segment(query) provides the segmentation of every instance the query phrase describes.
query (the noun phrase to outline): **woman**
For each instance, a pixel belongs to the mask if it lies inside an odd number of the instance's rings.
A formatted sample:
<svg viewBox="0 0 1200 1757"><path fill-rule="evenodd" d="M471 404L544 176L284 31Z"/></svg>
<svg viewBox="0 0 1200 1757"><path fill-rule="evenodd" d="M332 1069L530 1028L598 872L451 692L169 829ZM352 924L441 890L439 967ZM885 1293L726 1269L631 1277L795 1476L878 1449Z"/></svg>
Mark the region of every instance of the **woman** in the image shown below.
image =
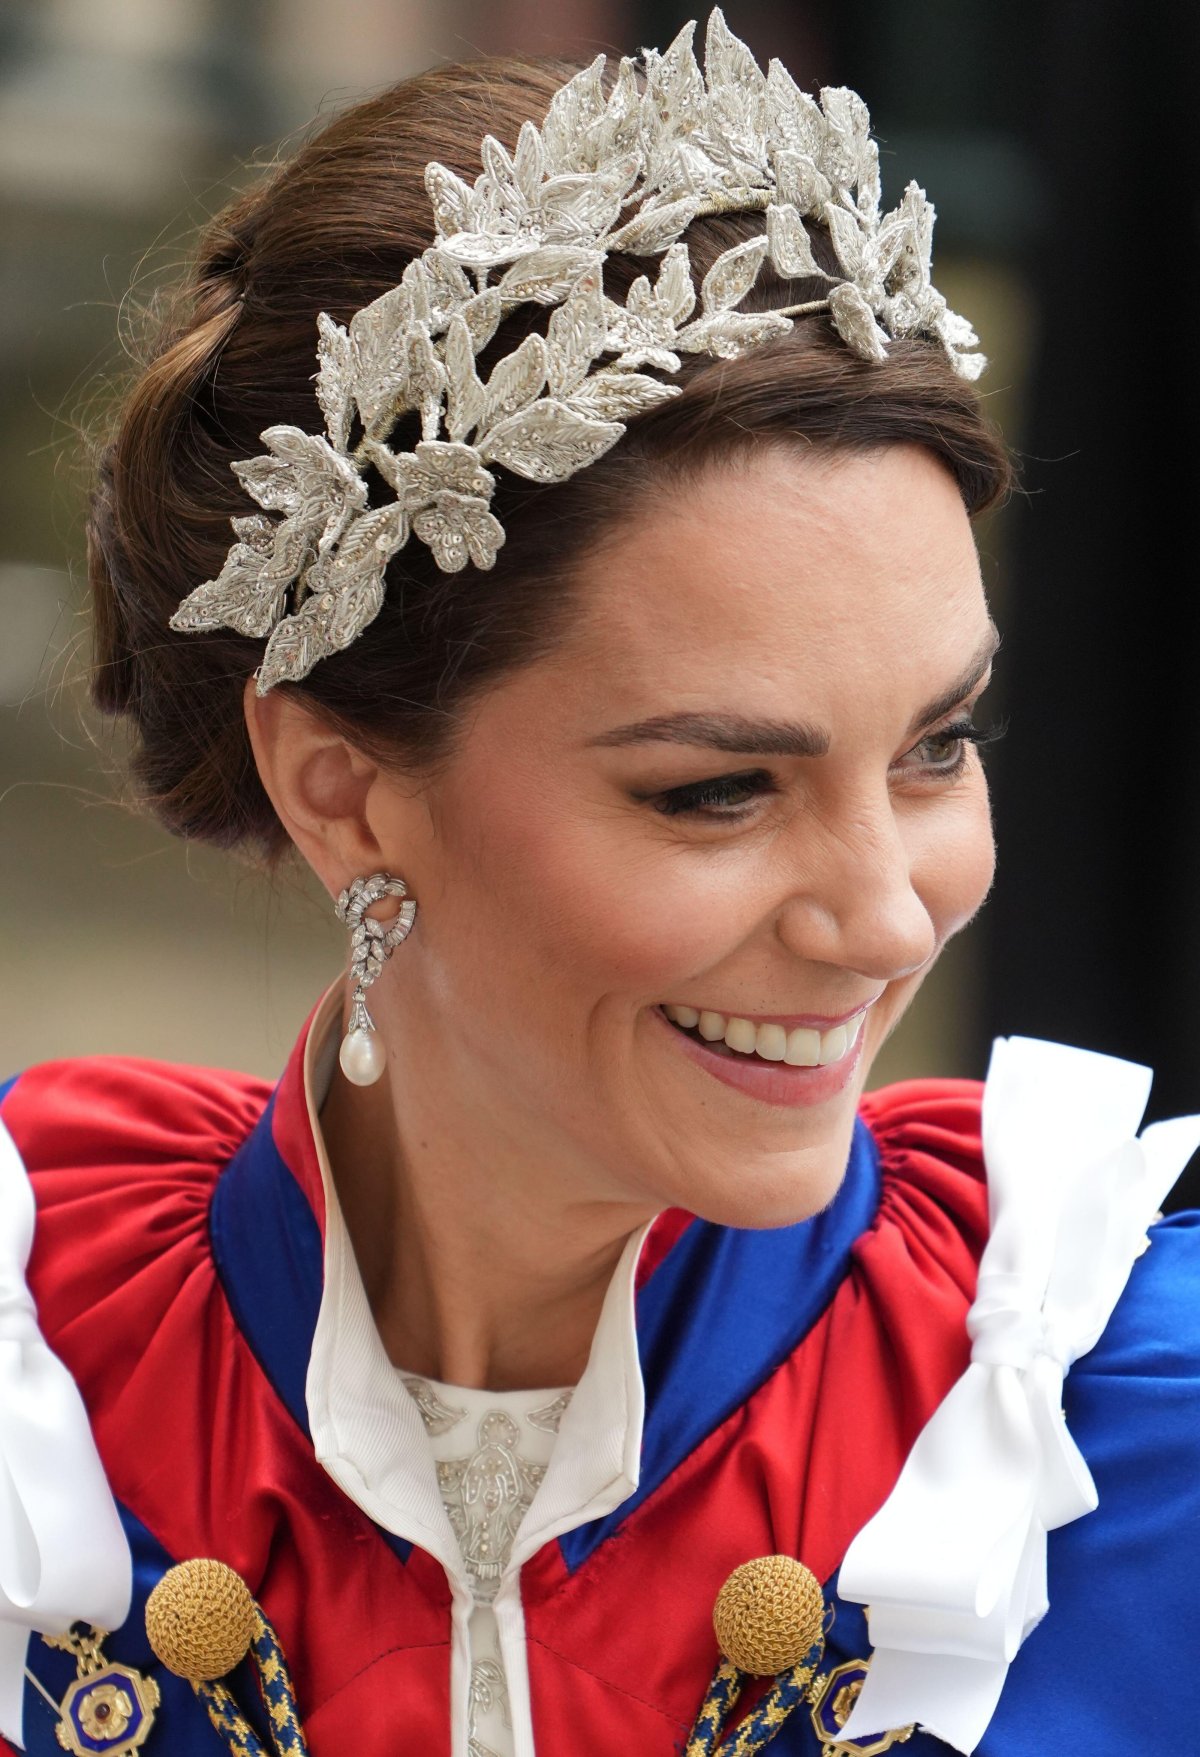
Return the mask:
<svg viewBox="0 0 1200 1757"><path fill-rule="evenodd" d="M212 1556L241 1575L279 1634L311 1752L676 1752L687 1742L718 1660L711 1605L731 1568L764 1554L804 1559L836 1611L819 1680L774 1730L777 1751L833 1750L861 1684L871 1598L880 1692L896 1670L922 1681L911 1714L965 1749L1126 1751L1144 1729L1189 1724L1195 1665L1145 1702L1129 1673L1171 1641L1191 1599L1185 1528L1198 1514L1186 1223L1161 1227L1103 1339L1068 1385L1077 1436L1104 1479L1100 1514L1047 1491L1034 1379L1074 1358L1087 1325L1018 1310L1031 1193L993 1168L991 1198L1008 1290L969 1312L989 1224L977 1087L936 1080L863 1096L872 1060L946 942L983 903L994 861L976 712L995 650L969 520L1005 491L1008 464L972 390L976 340L929 283L930 210L915 187L885 216L862 102L840 90L805 99L778 65L763 75L714 13L703 81L685 33L665 55L579 73L509 60L435 71L347 112L208 229L174 326L131 393L102 466L91 531L98 701L133 724L143 794L172 830L277 857L294 845L351 929L350 975L320 1002L277 1089L204 1070L105 1060L32 1069L9 1088L2 1111L39 1209L29 1278L44 1335L80 1388L120 1521L53 1552L115 1557L51 1617L8 1589L10 1616L37 1629L121 1622L108 1641L30 1642L20 1737L29 1751L301 1749L269 1631L256 1624L268 1717L242 1640L215 1660L203 1604L158 1598L154 1644L200 1692L153 1660L145 1599L174 1562ZM1142 1232L1141 1072L1061 1053L1062 1129L1020 1134L1044 1063L1009 1060L990 1113L1017 1163L1101 1167L1066 1234L1084 1237L1110 1184ZM1029 1501L1008 1588L979 1586L964 1647L936 1593L931 1634L888 1510L939 1544L920 1470L950 1408L985 1398L931 1477L945 1532L972 1534L994 1512L954 1459L1028 1437L1007 1486ZM1010 1651L1037 1617L1045 1528L1062 1525L1051 1551L1053 1614L1004 1682ZM77 1422L71 1446L43 1449L100 1511ZM1133 1253L1127 1226L1122 1232L1098 1304L1115 1304ZM859 1750L884 1750L910 1728L858 1720ZM9 1524L38 1536L35 1475ZM1169 1506L1142 1495L1151 1450ZM1018 1633L989 1648L998 1600ZM1113 1116L1074 1115L1098 1086ZM1122 1679L1100 1700L1120 1635Z"/></svg>

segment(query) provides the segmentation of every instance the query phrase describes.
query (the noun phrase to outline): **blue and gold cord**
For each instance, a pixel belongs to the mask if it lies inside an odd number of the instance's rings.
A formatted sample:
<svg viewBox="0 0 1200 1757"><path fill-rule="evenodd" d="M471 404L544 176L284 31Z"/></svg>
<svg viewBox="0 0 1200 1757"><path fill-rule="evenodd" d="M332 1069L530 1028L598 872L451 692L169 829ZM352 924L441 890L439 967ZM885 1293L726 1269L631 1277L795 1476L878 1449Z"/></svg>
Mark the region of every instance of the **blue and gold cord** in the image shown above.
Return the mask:
<svg viewBox="0 0 1200 1757"><path fill-rule="evenodd" d="M262 1743L241 1712L229 1689L222 1683L210 1681L193 1682L193 1688L205 1707L212 1725L225 1742L233 1757L270 1757Z"/></svg>
<svg viewBox="0 0 1200 1757"><path fill-rule="evenodd" d="M745 1676L729 1659L722 1657L714 1675L684 1752L684 1757L711 1757L716 1750L724 1725L740 1692Z"/></svg>
<svg viewBox="0 0 1200 1757"><path fill-rule="evenodd" d="M251 1644L266 1706L270 1717L272 1736L279 1757L308 1757L307 1747L299 1719L294 1691L278 1637L265 1615L258 1608L254 1636Z"/></svg>
<svg viewBox="0 0 1200 1757"><path fill-rule="evenodd" d="M769 1691L719 1749L719 1757L755 1757L777 1734L795 1708L805 1701L824 1652L823 1634L799 1664L777 1675Z"/></svg>
<svg viewBox="0 0 1200 1757"><path fill-rule="evenodd" d="M277 1757L308 1757L307 1746L299 1720L294 1691L278 1637L260 1608L256 1605L251 1649L270 1721L271 1739ZM211 1723L224 1739L233 1757L271 1757L242 1713L227 1686L219 1681L193 1682L196 1693L205 1704Z"/></svg>
<svg viewBox="0 0 1200 1757"><path fill-rule="evenodd" d="M795 1708L805 1701L824 1654L824 1635L820 1636L800 1663L777 1674L769 1691L725 1741L720 1743L722 1732L748 1675L722 1656L684 1751L684 1757L754 1757L773 1739Z"/></svg>

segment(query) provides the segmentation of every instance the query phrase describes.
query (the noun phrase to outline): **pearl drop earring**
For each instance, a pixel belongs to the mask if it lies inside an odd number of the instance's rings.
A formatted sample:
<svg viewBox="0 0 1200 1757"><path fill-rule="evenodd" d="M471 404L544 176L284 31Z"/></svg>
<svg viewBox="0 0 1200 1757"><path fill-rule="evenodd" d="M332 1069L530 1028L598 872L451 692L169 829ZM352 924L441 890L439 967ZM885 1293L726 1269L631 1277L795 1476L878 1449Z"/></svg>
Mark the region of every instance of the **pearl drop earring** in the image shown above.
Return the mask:
<svg viewBox="0 0 1200 1757"><path fill-rule="evenodd" d="M408 936L415 918L417 905L414 899L403 900L395 917L386 924L367 915L366 910L386 896L404 899L408 896L404 881L381 871L365 878L356 878L339 896L334 907L339 919L351 929L350 974L353 988L349 1026L340 1047L339 1060L343 1073L354 1085L365 1086L375 1083L384 1071L386 1055L365 1000L365 990L377 980L393 950Z"/></svg>

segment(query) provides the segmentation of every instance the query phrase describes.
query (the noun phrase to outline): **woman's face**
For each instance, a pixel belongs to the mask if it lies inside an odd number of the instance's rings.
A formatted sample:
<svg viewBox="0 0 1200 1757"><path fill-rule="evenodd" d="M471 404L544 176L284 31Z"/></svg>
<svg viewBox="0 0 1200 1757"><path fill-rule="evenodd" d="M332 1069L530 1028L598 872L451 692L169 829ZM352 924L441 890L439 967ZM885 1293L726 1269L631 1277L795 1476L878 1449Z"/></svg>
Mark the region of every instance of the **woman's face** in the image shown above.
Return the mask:
<svg viewBox="0 0 1200 1757"><path fill-rule="evenodd" d="M419 1073L445 1082L448 1102L475 1107L486 1128L560 1166L581 1199L629 1201L649 1211L677 1205L727 1225L776 1225L807 1217L829 1201L844 1171L856 1105L872 1061L945 943L980 907L994 870L988 799L970 722L995 647L967 517L950 475L921 449L904 447L830 458L780 448L720 467L641 506L583 570L582 613L554 655L510 676L473 709L460 753L424 794L429 834L418 846L396 829L395 862L419 900L418 928L371 1001L388 1040L418 1044Z"/></svg>

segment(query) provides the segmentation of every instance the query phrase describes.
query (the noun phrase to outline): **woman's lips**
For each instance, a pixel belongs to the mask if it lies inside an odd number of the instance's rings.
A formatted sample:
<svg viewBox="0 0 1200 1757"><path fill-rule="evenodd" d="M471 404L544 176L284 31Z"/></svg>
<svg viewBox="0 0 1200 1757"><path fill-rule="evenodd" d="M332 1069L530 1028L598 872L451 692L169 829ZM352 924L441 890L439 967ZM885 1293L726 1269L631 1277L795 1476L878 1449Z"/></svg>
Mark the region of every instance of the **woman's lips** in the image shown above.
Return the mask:
<svg viewBox="0 0 1200 1757"><path fill-rule="evenodd" d="M827 1101L846 1089L856 1070L862 1053L864 1012L855 1016L858 1024L853 1041L840 1058L825 1065L797 1066L781 1061L770 1061L731 1048L722 1041L707 1042L669 1020L660 1007L651 1010L678 1050L702 1070L729 1086L763 1102L784 1107L813 1106Z"/></svg>

